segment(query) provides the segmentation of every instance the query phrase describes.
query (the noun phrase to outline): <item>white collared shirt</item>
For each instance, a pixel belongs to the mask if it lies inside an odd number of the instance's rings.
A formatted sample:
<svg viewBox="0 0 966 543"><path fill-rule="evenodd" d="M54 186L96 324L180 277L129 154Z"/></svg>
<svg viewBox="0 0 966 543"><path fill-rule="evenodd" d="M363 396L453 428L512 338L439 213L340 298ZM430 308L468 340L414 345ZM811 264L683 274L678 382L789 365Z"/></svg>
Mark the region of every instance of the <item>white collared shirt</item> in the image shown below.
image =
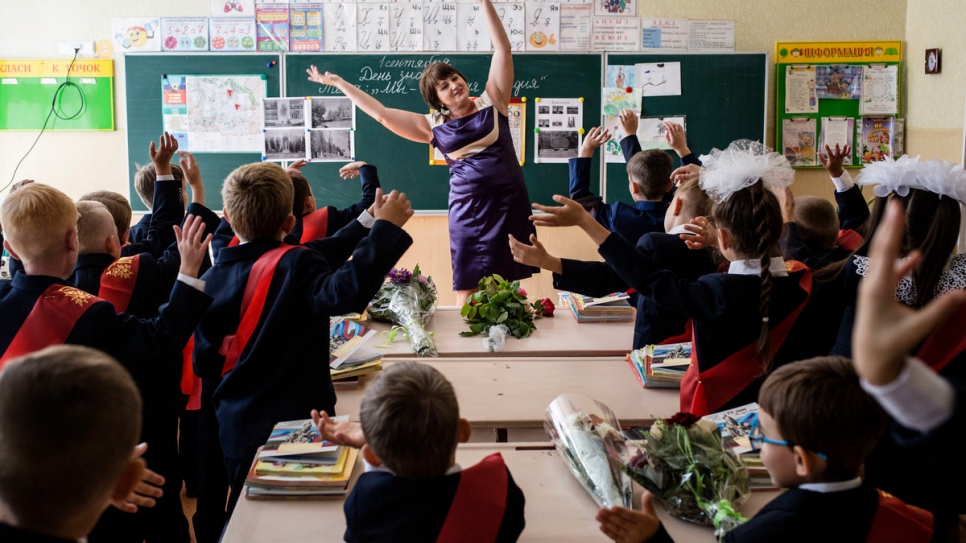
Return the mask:
<svg viewBox="0 0 966 543"><path fill-rule="evenodd" d="M761 272L760 260L756 259L750 259L746 260L740 260L731 262L728 270L728 274L747 275L759 275ZM788 277L786 265L782 257L779 256L770 258L769 270L773 276L780 277Z"/></svg>
<svg viewBox="0 0 966 543"><path fill-rule="evenodd" d="M831 180L834 185L835 185L837 192L844 192L852 188L855 184L847 170L843 170L843 174L839 177L832 177Z"/></svg>
<svg viewBox="0 0 966 543"><path fill-rule="evenodd" d="M669 234L683 234L696 235L692 232L691 232L685 228L686 224L679 224L666 233Z"/></svg>
<svg viewBox="0 0 966 543"><path fill-rule="evenodd" d="M844 481L820 483L811 483L803 484L798 486L799 489L822 493L827 493L838 492L858 488L862 483L861 478L857 477L850 480Z"/></svg>
<svg viewBox="0 0 966 543"><path fill-rule="evenodd" d="M904 427L924 433L937 428L953 415L955 407L955 392L951 384L933 371L920 360L913 358L907 358L907 363L896 379L890 383L880 386L873 385L862 379L861 384L862 388L875 398L885 411Z"/></svg>

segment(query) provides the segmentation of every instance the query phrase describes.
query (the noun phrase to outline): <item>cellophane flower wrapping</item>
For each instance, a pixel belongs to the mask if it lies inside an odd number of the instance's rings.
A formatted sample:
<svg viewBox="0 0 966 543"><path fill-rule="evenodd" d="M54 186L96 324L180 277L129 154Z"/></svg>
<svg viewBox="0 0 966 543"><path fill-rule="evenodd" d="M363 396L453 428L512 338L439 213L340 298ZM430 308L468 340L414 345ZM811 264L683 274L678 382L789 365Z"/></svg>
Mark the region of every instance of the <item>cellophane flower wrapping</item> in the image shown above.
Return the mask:
<svg viewBox="0 0 966 543"><path fill-rule="evenodd" d="M611 441L623 441L615 414L606 405L589 398L572 394L564 394L555 399L547 408L544 424L546 430L561 457L575 477L601 507L618 506L632 508L633 492L630 478L615 464L609 461L607 450Z"/></svg>
<svg viewBox="0 0 966 543"><path fill-rule="evenodd" d="M411 272L405 269L392 269L385 282L369 305L368 312L374 319L390 321L401 329L410 340L414 353L421 357L437 357L438 353L431 333L425 328L436 312L438 296L436 287L431 277L422 275L417 264ZM389 335L395 337L395 329Z"/></svg>
<svg viewBox="0 0 966 543"><path fill-rule="evenodd" d="M732 450L723 446L720 431L712 421L687 414L679 414L669 419L657 419L642 442L615 440L607 442L609 455L613 463L618 466L635 481L660 499L670 514L684 520L714 527L718 539L745 520L736 509L747 498L749 491L747 470Z"/></svg>

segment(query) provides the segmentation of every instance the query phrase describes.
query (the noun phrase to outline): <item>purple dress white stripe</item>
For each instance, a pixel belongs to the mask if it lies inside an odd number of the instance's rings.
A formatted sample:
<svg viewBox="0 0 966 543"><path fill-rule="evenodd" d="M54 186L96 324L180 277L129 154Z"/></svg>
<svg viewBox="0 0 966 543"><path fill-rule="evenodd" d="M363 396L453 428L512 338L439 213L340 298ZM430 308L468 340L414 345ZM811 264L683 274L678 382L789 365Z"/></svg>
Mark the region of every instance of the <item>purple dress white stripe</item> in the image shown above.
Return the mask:
<svg viewBox="0 0 966 543"><path fill-rule="evenodd" d="M470 115L447 121L438 113L427 116L433 131L432 145L445 154L450 167L449 224L454 290L476 289L481 278L496 273L508 280L527 279L539 269L514 262L508 245L508 233L525 243L536 229L529 220L530 202L522 171L515 153L507 117L495 109L485 93L474 101L478 111Z"/></svg>

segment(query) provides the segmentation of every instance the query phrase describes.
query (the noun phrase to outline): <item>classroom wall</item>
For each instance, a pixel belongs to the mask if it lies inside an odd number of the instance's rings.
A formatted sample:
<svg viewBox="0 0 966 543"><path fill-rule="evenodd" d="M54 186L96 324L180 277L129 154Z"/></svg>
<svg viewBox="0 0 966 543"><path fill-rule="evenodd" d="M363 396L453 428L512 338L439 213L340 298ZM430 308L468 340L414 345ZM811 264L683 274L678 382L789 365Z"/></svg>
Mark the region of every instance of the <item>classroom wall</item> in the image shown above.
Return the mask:
<svg viewBox="0 0 966 543"><path fill-rule="evenodd" d="M944 74L931 85L939 85L945 95L943 113L930 112L936 97L926 98L926 93L910 93L907 104L910 148L914 150L920 137L943 149L943 159L960 160L948 147L955 138L957 150L961 141L963 113L963 74L950 67L963 45L961 0L853 0L849 2L803 2L795 0L646 0L638 12L640 16L703 19L728 19L736 21L736 49L741 52L766 51L771 58L776 40L841 40L906 39L907 33L919 46L907 48L907 57L914 65L925 47L944 47ZM209 0L48 0L44 2L0 1L0 56L10 58L58 58L57 42L61 40L96 40L110 36L112 17L139 16L207 16ZM120 108L116 113L118 131L105 133L45 133L16 176L55 184L73 197L98 188L126 193L126 120ZM449 291L451 273L445 217L416 217L406 226L418 241L400 263L411 268L416 263L435 277L440 288L442 304L452 304L456 298ZM538 233L552 253L571 258L599 259L593 246L578 232L543 229ZM0 132L0 187L7 182L15 166L36 137L36 133ZM796 193L828 196L830 186L822 172L799 172L795 187ZM523 283L532 296L553 296L549 272ZM768 140L774 142L773 72L768 73ZM123 66L117 65L116 104L124 104ZM622 190L623 183L615 183L611 190ZM945 42L926 43L931 37ZM913 79L907 87L920 84Z"/></svg>

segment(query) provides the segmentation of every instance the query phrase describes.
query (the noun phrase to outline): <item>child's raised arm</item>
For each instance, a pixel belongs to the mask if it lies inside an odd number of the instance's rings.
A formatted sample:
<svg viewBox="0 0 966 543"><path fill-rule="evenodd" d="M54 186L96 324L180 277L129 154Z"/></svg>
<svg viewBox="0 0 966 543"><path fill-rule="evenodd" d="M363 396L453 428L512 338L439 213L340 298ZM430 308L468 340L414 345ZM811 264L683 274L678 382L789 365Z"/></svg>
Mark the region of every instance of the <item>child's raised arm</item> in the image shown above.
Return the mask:
<svg viewBox="0 0 966 543"><path fill-rule="evenodd" d="M563 273L562 263L561 259L550 254L543 245L539 242L534 234L531 234L529 238L531 245L527 245L517 240L510 233L509 240L511 252L515 261L526 265L539 267L546 270L559 274Z"/></svg>
<svg viewBox="0 0 966 543"><path fill-rule="evenodd" d="M172 175L172 170L170 162L174 154L178 148L178 143L176 138L165 132L159 137L159 144L156 146L153 140L149 143L149 155L155 167L156 175Z"/></svg>
<svg viewBox="0 0 966 543"><path fill-rule="evenodd" d="M611 137L609 130L598 126L590 129L585 137L578 154L578 158L592 158L596 149L608 141Z"/></svg>
<svg viewBox="0 0 966 543"><path fill-rule="evenodd" d="M191 188L192 203L196 203L201 205L205 205L205 191L199 166L193 154L187 151L182 150L178 150L177 154L181 157L179 162L184 174L187 183Z"/></svg>
<svg viewBox="0 0 966 543"><path fill-rule="evenodd" d="M687 145L686 138L683 126L679 124L668 121L663 121L666 129L665 139L669 146L682 158L692 153Z"/></svg>

